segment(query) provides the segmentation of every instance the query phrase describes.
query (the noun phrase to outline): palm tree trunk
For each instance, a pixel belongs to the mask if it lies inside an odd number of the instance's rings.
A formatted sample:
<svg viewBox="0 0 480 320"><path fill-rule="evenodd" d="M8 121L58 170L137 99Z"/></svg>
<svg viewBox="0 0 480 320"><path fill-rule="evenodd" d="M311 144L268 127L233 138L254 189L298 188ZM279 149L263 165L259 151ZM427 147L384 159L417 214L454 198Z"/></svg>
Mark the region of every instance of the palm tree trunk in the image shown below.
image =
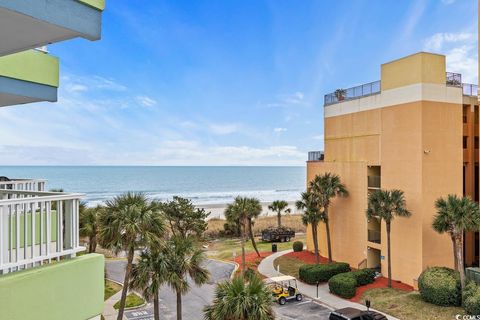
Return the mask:
<svg viewBox="0 0 480 320"><path fill-rule="evenodd" d="M328 253L328 258L330 264L332 261L332 255L331 242L330 233L329 222L328 217L326 221L325 220L326 230L327 241Z"/></svg>
<svg viewBox="0 0 480 320"><path fill-rule="evenodd" d="M95 253L96 251L97 244L96 235L92 235L94 236L90 236L89 243L89 251L87 252L91 253Z"/></svg>
<svg viewBox="0 0 480 320"><path fill-rule="evenodd" d="M160 320L159 311L159 298L158 291L155 291L154 296L154 320Z"/></svg>
<svg viewBox="0 0 480 320"><path fill-rule="evenodd" d="M277 221L278 227L281 227L281 211L278 211L277 214Z"/></svg>
<svg viewBox="0 0 480 320"><path fill-rule="evenodd" d="M388 287L391 288L392 286L392 281L391 262L391 241L390 236L391 226L390 222L387 222L386 224L387 238L387 251L388 259L387 257L388 269Z"/></svg>
<svg viewBox="0 0 480 320"><path fill-rule="evenodd" d="M458 270L458 260L456 252L456 244L455 237L453 236L451 237L453 250L454 262L454 270Z"/></svg>
<svg viewBox="0 0 480 320"><path fill-rule="evenodd" d="M253 247L256 252L258 257L260 257L260 254L257 247L254 236L253 231L252 219L248 219L249 228L249 232L252 244Z"/></svg>
<svg viewBox="0 0 480 320"><path fill-rule="evenodd" d="M132 264L134 256L134 249L135 248L131 247L128 252L127 260L127 264L125 272L124 281L123 285L119 311L118 313L117 320L122 320L125 307L125 305L129 283L132 266Z"/></svg>
<svg viewBox="0 0 480 320"><path fill-rule="evenodd" d="M460 277L462 292L465 285L465 274L463 256L462 251L463 253L463 235L461 234L457 236L456 245L456 254L458 262L458 270L460 274Z"/></svg>
<svg viewBox="0 0 480 320"><path fill-rule="evenodd" d="M242 276L245 272L245 265L246 267L245 258L245 228L246 222L245 224L245 219L242 219L241 234L241 240L242 258Z"/></svg>
<svg viewBox="0 0 480 320"><path fill-rule="evenodd" d="M182 320L182 296L179 290L176 291L177 301L176 300L177 308L177 320Z"/></svg>
<svg viewBox="0 0 480 320"><path fill-rule="evenodd" d="M320 263L319 252L318 244L317 223L313 223L311 224L312 228L312 233L314 245L315 256L316 260L316 264L318 264Z"/></svg>

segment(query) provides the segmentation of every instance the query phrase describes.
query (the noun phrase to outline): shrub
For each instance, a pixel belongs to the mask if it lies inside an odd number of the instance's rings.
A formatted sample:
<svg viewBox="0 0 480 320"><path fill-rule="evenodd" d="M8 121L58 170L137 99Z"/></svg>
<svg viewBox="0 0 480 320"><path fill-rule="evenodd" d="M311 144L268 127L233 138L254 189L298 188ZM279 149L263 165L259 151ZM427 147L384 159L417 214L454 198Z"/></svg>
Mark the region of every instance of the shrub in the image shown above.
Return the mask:
<svg viewBox="0 0 480 320"><path fill-rule="evenodd" d="M418 280L419 291L423 300L430 303L442 306L459 306L461 303L461 290L459 273L451 269L443 267L432 267L423 271Z"/></svg>
<svg viewBox="0 0 480 320"><path fill-rule="evenodd" d="M293 251L295 252L299 252L303 251L303 242L299 241L295 241L293 244Z"/></svg>
<svg viewBox="0 0 480 320"><path fill-rule="evenodd" d="M319 282L326 282L332 277L338 274L348 272L350 271L350 267L348 263L330 263L328 264L312 264L304 265L299 268L299 279L306 283L313 285Z"/></svg>
<svg viewBox="0 0 480 320"><path fill-rule="evenodd" d="M463 293L463 302L465 310L468 314L473 315L479 315L480 313L480 287L476 285L476 283L472 281L465 286Z"/></svg>
<svg viewBox="0 0 480 320"><path fill-rule="evenodd" d="M371 269L365 268L367 269L362 269L354 271L352 273L355 277L357 282L357 286L361 286L369 284L374 282L375 278L375 271Z"/></svg>
<svg viewBox="0 0 480 320"><path fill-rule="evenodd" d="M357 281L354 272L344 273L338 274L332 277L328 282L330 292L344 298L352 298L356 293Z"/></svg>

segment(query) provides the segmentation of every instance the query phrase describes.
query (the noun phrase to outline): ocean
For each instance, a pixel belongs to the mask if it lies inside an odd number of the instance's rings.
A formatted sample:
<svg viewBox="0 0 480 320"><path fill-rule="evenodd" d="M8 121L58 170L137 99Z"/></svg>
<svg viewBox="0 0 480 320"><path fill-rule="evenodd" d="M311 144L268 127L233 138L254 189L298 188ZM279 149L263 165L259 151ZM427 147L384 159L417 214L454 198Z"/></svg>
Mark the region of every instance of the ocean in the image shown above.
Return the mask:
<svg viewBox="0 0 480 320"><path fill-rule="evenodd" d="M143 192L152 198L163 200L171 199L175 195L190 198L194 204L201 206L219 205L229 203L238 195L258 198L261 202L270 202L274 200L285 200L291 202L297 200L305 187L306 167L271 167L235 166L227 167L151 166L0 166L0 176L6 176L10 178L20 178L47 179L47 190L61 188L68 192L78 192L86 194L86 200L89 206L93 206L122 193L129 191Z"/></svg>

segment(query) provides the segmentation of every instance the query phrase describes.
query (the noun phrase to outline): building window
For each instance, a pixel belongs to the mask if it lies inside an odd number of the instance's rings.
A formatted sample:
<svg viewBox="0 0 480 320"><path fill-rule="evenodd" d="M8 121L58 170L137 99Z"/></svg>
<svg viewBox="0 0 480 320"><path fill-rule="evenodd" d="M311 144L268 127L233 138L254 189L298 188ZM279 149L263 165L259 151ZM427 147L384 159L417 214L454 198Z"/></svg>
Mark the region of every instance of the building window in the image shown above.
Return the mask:
<svg viewBox="0 0 480 320"><path fill-rule="evenodd" d="M467 113L468 107L465 107L464 105L463 110L463 123L467 123Z"/></svg>
<svg viewBox="0 0 480 320"><path fill-rule="evenodd" d="M467 149L468 145L468 138L467 136L463 136L463 149Z"/></svg>
<svg viewBox="0 0 480 320"><path fill-rule="evenodd" d="M475 149L479 149L479 137L475 137L474 139Z"/></svg>

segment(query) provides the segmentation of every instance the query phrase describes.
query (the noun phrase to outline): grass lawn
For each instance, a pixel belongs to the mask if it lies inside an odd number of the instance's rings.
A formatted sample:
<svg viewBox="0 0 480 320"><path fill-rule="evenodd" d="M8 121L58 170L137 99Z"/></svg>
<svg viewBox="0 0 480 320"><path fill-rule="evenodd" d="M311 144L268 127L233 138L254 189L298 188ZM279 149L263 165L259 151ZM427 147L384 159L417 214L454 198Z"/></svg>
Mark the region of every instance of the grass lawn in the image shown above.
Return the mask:
<svg viewBox="0 0 480 320"><path fill-rule="evenodd" d="M207 254L210 257L222 260L232 260L234 251L236 252L236 256L240 256L241 252L240 239L236 238L235 239L227 238L219 239L215 241L210 242ZM289 242L277 243L278 252L279 251L291 249L294 241L301 241L306 243L306 237L303 233L302 235L298 235ZM257 236L257 247L260 252L265 251L271 251L272 242L262 242ZM254 252L253 245L252 247L251 241L247 241L245 247L246 253Z"/></svg>
<svg viewBox="0 0 480 320"><path fill-rule="evenodd" d="M399 290L386 288L366 290L362 297L362 302L366 299L370 299L373 308L391 315L400 319L415 319L430 320L443 319L447 320L455 319L455 315L466 313L461 307L442 307L427 303L422 300L418 292L407 292Z"/></svg>
<svg viewBox="0 0 480 320"><path fill-rule="evenodd" d="M116 283L109 280L106 280L105 282L104 295L104 300L106 300L108 299L116 293L122 290L122 286Z"/></svg>
<svg viewBox="0 0 480 320"><path fill-rule="evenodd" d="M125 307L128 308L136 307L144 304L145 303L144 299L133 293L129 293L131 294L128 294L126 299L126 303ZM114 306L115 309L118 310L120 306L120 301L118 301Z"/></svg>
<svg viewBox="0 0 480 320"><path fill-rule="evenodd" d="M302 261L293 257L286 256L282 256L274 260L274 266L277 270L279 264L280 266L280 272L284 274L292 276L298 279L299 277L298 273L299 267L305 264L306 263Z"/></svg>

